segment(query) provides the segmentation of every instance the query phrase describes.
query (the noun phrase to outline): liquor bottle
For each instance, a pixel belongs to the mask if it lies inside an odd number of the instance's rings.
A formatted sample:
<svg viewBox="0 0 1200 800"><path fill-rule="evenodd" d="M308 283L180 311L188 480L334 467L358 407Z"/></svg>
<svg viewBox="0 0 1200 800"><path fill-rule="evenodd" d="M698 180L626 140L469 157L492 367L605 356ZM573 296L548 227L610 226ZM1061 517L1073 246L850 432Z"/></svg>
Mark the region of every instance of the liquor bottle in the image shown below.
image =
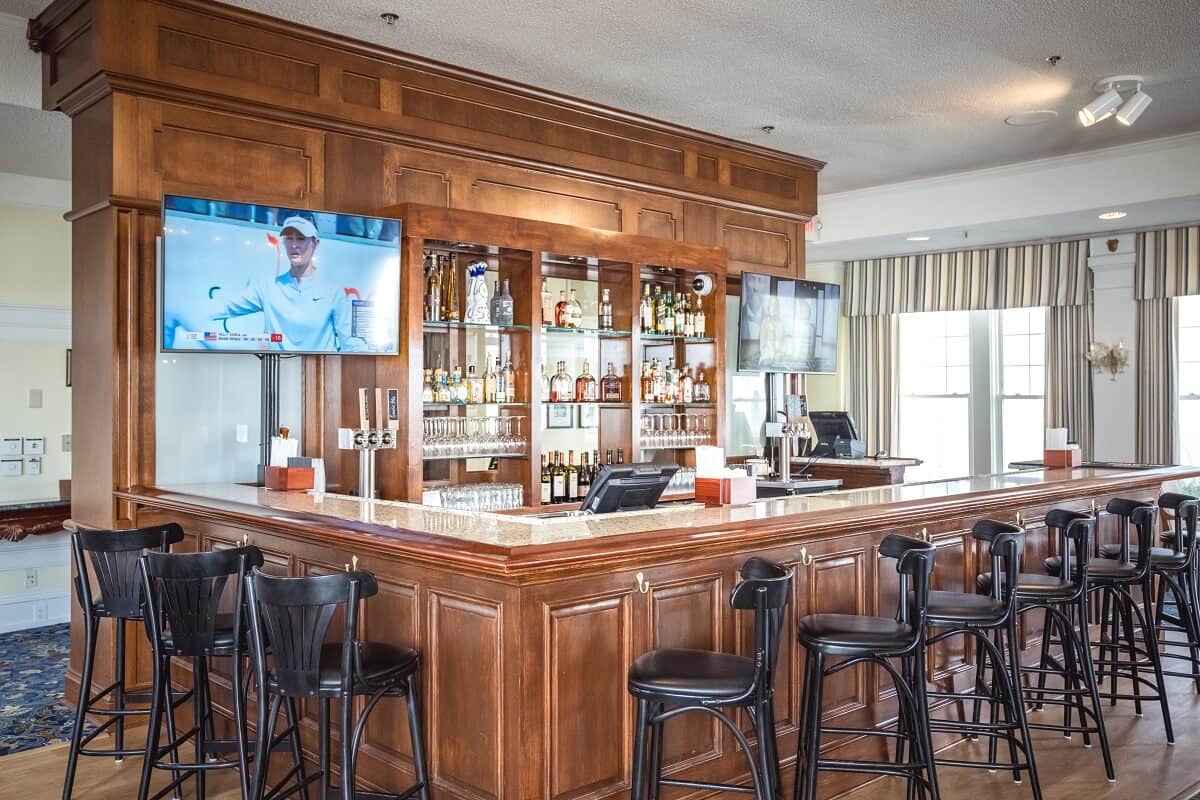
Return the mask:
<svg viewBox="0 0 1200 800"><path fill-rule="evenodd" d="M601 467L600 453L598 449L594 449L593 453L591 477L591 482L595 483L599 475Z"/></svg>
<svg viewBox="0 0 1200 800"><path fill-rule="evenodd" d="M581 465L579 469L578 488L578 496L581 501L588 495L592 481L592 475L588 461L588 454L585 452L581 452Z"/></svg>
<svg viewBox="0 0 1200 800"><path fill-rule="evenodd" d="M551 398L551 385L550 378L546 373L545 365L543 362L541 369L541 390L540 399L544 401L549 401Z"/></svg>
<svg viewBox="0 0 1200 800"><path fill-rule="evenodd" d="M694 402L694 380L691 375L689 367L685 364L681 373L680 384L679 402L687 404Z"/></svg>
<svg viewBox="0 0 1200 800"><path fill-rule="evenodd" d="M473 404L482 404L484 401L484 391L483 380L477 373L476 366L469 363L467 373L467 402Z"/></svg>
<svg viewBox="0 0 1200 800"><path fill-rule="evenodd" d="M677 372L672 358L668 358L667 364L663 372L662 394L661 401L667 403L674 403L678 401L678 395Z"/></svg>
<svg viewBox="0 0 1200 800"><path fill-rule="evenodd" d="M423 372L422 403L434 403L434 391L432 379L432 370L426 369Z"/></svg>
<svg viewBox="0 0 1200 800"><path fill-rule="evenodd" d="M711 388L706 380L703 367L697 369L697 375L695 379L693 392L695 402L711 402Z"/></svg>
<svg viewBox="0 0 1200 800"><path fill-rule="evenodd" d="M614 465L613 454L613 450L610 448L606 450L606 465Z"/></svg>
<svg viewBox="0 0 1200 800"><path fill-rule="evenodd" d="M651 367L652 388L651 395L651 401L658 403L665 402L666 389L665 386L665 374L662 368L661 363L658 359L653 359Z"/></svg>
<svg viewBox="0 0 1200 800"><path fill-rule="evenodd" d="M551 480L552 484L551 491L551 503L560 503L565 502L566 494L566 472L561 463L561 451L557 451L555 455L554 465L551 469Z"/></svg>
<svg viewBox="0 0 1200 800"><path fill-rule="evenodd" d="M425 312L426 321L441 321L441 280L438 259L431 253L427 253L425 264L426 271Z"/></svg>
<svg viewBox="0 0 1200 800"><path fill-rule="evenodd" d="M512 361L511 350L506 357L504 368L501 373L505 399L504 402L513 403L518 401L516 388L516 379L515 370Z"/></svg>
<svg viewBox="0 0 1200 800"><path fill-rule="evenodd" d="M558 361L558 370L551 380L550 401L557 403L568 403L574 401L574 385L570 375L566 372L565 365L565 361Z"/></svg>
<svg viewBox="0 0 1200 800"><path fill-rule="evenodd" d="M578 300L576 294L576 290L573 286L569 292L569 298L567 311L568 315L569 323L568 327L574 328L578 328L582 327L583 317L583 313L581 305Z"/></svg>
<svg viewBox="0 0 1200 800"><path fill-rule="evenodd" d="M455 364L451 376L451 388L452 402L465 404L467 401L467 387L463 380L463 375L459 365Z"/></svg>
<svg viewBox="0 0 1200 800"><path fill-rule="evenodd" d="M574 462L574 450L569 450L566 470L567 474L567 495L568 501L574 501L578 499L579 493L579 487L578 482L579 474Z"/></svg>
<svg viewBox="0 0 1200 800"><path fill-rule="evenodd" d="M506 277L503 281L503 292L499 289L499 281L491 302L491 316L492 324L500 326L511 326L514 322L514 302L510 292L510 282Z"/></svg>
<svg viewBox="0 0 1200 800"><path fill-rule="evenodd" d="M450 403L451 399L445 371L438 367L434 373L434 395L436 403Z"/></svg>
<svg viewBox="0 0 1200 800"><path fill-rule="evenodd" d="M607 372L601 381L601 400L605 402L621 402L621 379L616 375L613 363L608 364Z"/></svg>
<svg viewBox="0 0 1200 800"><path fill-rule="evenodd" d="M442 321L459 321L457 254L451 253L447 260L443 275L443 281L441 301Z"/></svg>
<svg viewBox="0 0 1200 800"><path fill-rule="evenodd" d="M686 297L681 293L675 295L674 306L673 333L676 335L684 335L685 321L688 311L686 304Z"/></svg>
<svg viewBox="0 0 1200 800"><path fill-rule="evenodd" d="M501 325L502 323L498 321L499 308L501 295L499 285L499 280L495 279L493 293L489 302L489 317L492 325Z"/></svg>
<svg viewBox="0 0 1200 800"><path fill-rule="evenodd" d="M599 312L598 327L602 330L613 330L613 312L609 287L602 290L602 298L599 307Z"/></svg>
<svg viewBox="0 0 1200 800"><path fill-rule="evenodd" d="M498 389L499 375L494 371L489 363L488 368L483 377L484 395L484 403L495 403Z"/></svg>
<svg viewBox="0 0 1200 800"><path fill-rule="evenodd" d="M547 284L547 279L543 278L541 292L541 320L543 325L554 325L554 308L552 296Z"/></svg>
<svg viewBox="0 0 1200 800"><path fill-rule="evenodd" d="M641 382L641 394L643 402L654 402L654 388L652 367L650 362L644 360L642 365Z"/></svg>
<svg viewBox="0 0 1200 800"><path fill-rule="evenodd" d="M508 387L505 381L505 374L501 365L501 359L498 355L495 359L494 373L496 377L495 386L495 394L491 402L498 403L504 403L508 402Z"/></svg>
<svg viewBox="0 0 1200 800"><path fill-rule="evenodd" d="M561 328L566 328L570 327L568 320L568 310L567 293L565 289L560 291L560 301L555 305L554 314L554 326Z"/></svg>
<svg viewBox="0 0 1200 800"><path fill-rule="evenodd" d="M666 318L669 311L669 304L666 299L668 295L661 292L661 287L656 285L654 295L654 333L659 334L663 334L667 332L666 327Z"/></svg>
<svg viewBox="0 0 1200 800"><path fill-rule="evenodd" d="M588 361L584 359L581 373L575 382L575 402L594 402L597 398L597 384L595 379L590 373Z"/></svg>
<svg viewBox="0 0 1200 800"><path fill-rule="evenodd" d="M617 457L616 464L621 465L625 463L624 454L623 448L617 448Z"/></svg>
<svg viewBox="0 0 1200 800"><path fill-rule="evenodd" d="M546 505L552 503L552 484L550 467L548 454L542 454L542 465L540 479L540 498L541 504Z"/></svg>
<svg viewBox="0 0 1200 800"><path fill-rule="evenodd" d="M705 337L705 314L699 298L697 298L695 312L693 316L693 336L699 338Z"/></svg>
<svg viewBox="0 0 1200 800"><path fill-rule="evenodd" d="M651 288L649 283L644 283L642 297L639 310L640 329L642 333L652 333L654 324L654 307L650 292Z"/></svg>

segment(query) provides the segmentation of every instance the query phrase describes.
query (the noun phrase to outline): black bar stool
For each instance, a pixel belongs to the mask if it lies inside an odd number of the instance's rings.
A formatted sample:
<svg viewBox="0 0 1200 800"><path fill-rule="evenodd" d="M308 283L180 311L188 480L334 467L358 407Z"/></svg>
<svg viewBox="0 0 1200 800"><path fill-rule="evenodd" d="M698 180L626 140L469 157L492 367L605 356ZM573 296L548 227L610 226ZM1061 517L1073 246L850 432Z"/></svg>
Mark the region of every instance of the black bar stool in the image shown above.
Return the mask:
<svg viewBox="0 0 1200 800"><path fill-rule="evenodd" d="M78 700L73 723L62 800L70 800L79 756L112 756L118 764L128 755L142 755L142 748L128 749L124 747L125 717L150 714L147 709L128 707L132 703L148 703L151 693L125 691L125 662L126 622L143 620L142 587L138 569L138 559L145 550L156 549L164 553L183 539L183 529L176 523L139 529L76 531L71 536L75 568L74 591L83 615L83 660ZM103 619L114 619L114 683L92 695L92 682L99 622ZM111 726L113 730L114 748L109 750L84 749L87 744ZM173 709L188 699L187 694L173 695L167 706L169 727L174 730ZM108 719L84 736L83 730L88 714L106 715ZM105 697L111 697L111 707L97 706ZM99 598L93 595L92 572L99 590Z"/></svg>
<svg viewBox="0 0 1200 800"><path fill-rule="evenodd" d="M1159 498L1158 505L1172 514L1172 529L1161 536L1163 546L1151 548L1151 574L1158 578L1153 613L1155 628L1158 639L1160 659L1188 661L1188 671L1162 669L1164 675L1191 678L1200 691L1200 576L1200 559L1194 546L1200 499L1179 493L1165 493ZM1101 555L1107 558L1119 558L1122 544L1116 543L1102 546ZM1167 591L1171 594L1171 603L1167 602ZM1180 634L1183 640L1171 637Z"/></svg>
<svg viewBox="0 0 1200 800"><path fill-rule="evenodd" d="M255 672L261 695L258 706L258 737L255 755L255 778L250 798L262 800L267 779L269 751L280 706L293 704L298 697L318 700L318 770L280 798L296 793L318 780L320 800L337 793L344 800L430 800L417 680L419 655L415 650L356 639L363 600L378 593L378 583L370 572L357 570L331 575L290 578L269 576L256 569L247 578L250 613L251 645ZM355 779L358 752L369 715L383 697L406 697L416 783L397 795L357 790ZM331 786L329 717L332 699L338 699L341 787ZM345 610L341 641L325 642L335 611ZM353 697L368 697L352 726Z"/></svg>
<svg viewBox="0 0 1200 800"><path fill-rule="evenodd" d="M1156 634L1154 627L1152 557L1156 509L1153 503L1115 497L1106 504L1106 511L1119 519L1120 539L1115 558L1091 559L1087 581L1089 592L1099 592L1102 599L1098 647L1101 656L1095 660L1098 684L1108 683L1106 692L1112 706L1120 699L1134 700L1136 714L1142 715L1142 701L1158 701L1162 713L1167 742L1174 744L1173 730ZM1119 677L1131 681L1132 694L1119 693L1117 684ZM1137 546L1130 546L1130 523L1137 532ZM1141 589L1141 603L1131 595L1134 588ZM1139 648L1137 637L1140 631L1142 642ZM1152 693L1142 694L1143 687ZM1152 677L1146 677L1143 672L1150 672Z"/></svg>
<svg viewBox="0 0 1200 800"><path fill-rule="evenodd" d="M242 663L248 655L244 610L244 578L250 569L264 564L259 548L251 546L201 553L142 555L140 563L146 611L146 627L152 650L152 699L138 799L147 800L154 768L171 770L174 780L151 797L155 800L178 788L189 776L195 779L198 797L205 797L206 773L211 770L237 769L243 798L248 796L250 784L249 757L245 712L250 672ZM192 662L194 726L182 735L171 732L168 743L160 747L161 722L171 684L171 658L186 658ZM208 666L209 658L229 658L232 679L233 739L216 739ZM295 775L303 782L303 764L296 710L289 707L289 726L285 734L290 741L294 765L284 781ZM195 761L181 763L179 750L191 738ZM222 613L222 601L232 578L232 612ZM232 754L235 760L218 760L224 754Z"/></svg>
<svg viewBox="0 0 1200 800"><path fill-rule="evenodd" d="M1023 699L1020 692L1020 657L1017 631L1016 594L1012 587L1017 585L1024 533L1021 528L1002 522L984 519L972 526L972 539L987 544L991 565L991 589L986 595L930 590L926 617L927 625L933 630L926 642L927 647L954 636L964 635L974 639L976 646L976 682L973 696L947 692L928 692L929 697L973 702L973 717L970 723L957 720L930 720L931 731L961 734L973 738L988 737L988 757L986 761L935 759L937 765L995 770L1009 765L1015 782L1021 783L1022 771L1028 771L1034 799L1041 800L1042 794ZM997 744L1001 738L1008 743L1009 762L1003 765L997 761ZM983 701L990 705L989 723L980 723L980 711ZM903 758L902 739L896 758ZM1001 711L1005 719L997 721Z"/></svg>
<svg viewBox="0 0 1200 800"><path fill-rule="evenodd" d="M1021 666L1022 674L1037 677L1037 689L1024 688L1026 701L1036 694L1035 708L1040 710L1046 705L1061 705L1064 710L1062 723L1028 723L1028 728L1059 731L1068 739L1074 733L1081 733L1084 745L1090 748L1092 733L1099 738L1107 779L1114 782L1115 773L1102 713L1090 648L1086 591L1090 553L1097 521L1089 514L1062 509L1052 509L1044 516L1047 532L1056 550L1062 554L1060 574L1020 573L1017 577L1016 597L1019 615L1039 609L1045 613L1041 657L1037 667ZM977 589L986 592L991 590L992 576L986 573L977 576ZM1046 683L1050 675L1063 679L1063 689L1048 691ZM1052 657L1050 647L1055 634L1062 647L1061 661ZM1079 714L1079 724L1072 723L1073 713Z"/></svg>
<svg viewBox="0 0 1200 800"><path fill-rule="evenodd" d="M636 660L628 671L628 690L638 701L634 738L632 799L643 800L649 783L649 797L658 800L661 785L713 791L735 791L753 794L757 800L777 800L782 790L773 711L773 679L785 609L790 599L793 575L785 566L760 558L750 558L741 569L742 580L730 594L730 605L736 609L755 611L755 653L754 658L719 652L684 649L664 649L647 652ZM669 719L696 710L714 715L733 735L747 756L752 780L752 787L662 778L663 725ZM726 709L745 709L752 720L759 747L759 761L757 765L747 739ZM651 738L647 781L646 737Z"/></svg>
<svg viewBox="0 0 1200 800"><path fill-rule="evenodd" d="M909 795L939 797L930 731L925 679L926 614L935 549L930 543L893 534L884 538L879 547L879 555L896 559L899 576L899 601L894 619L843 614L816 614L805 617L798 623L798 637L807 654L798 742L794 797L815 800L819 770L902 776L909 780ZM900 707L897 732L822 726L822 692L824 678L863 662L876 664L892 677ZM881 736L909 742L913 761L871 762L820 758L821 733ZM832 666L825 666L829 656L845 658ZM900 659L901 666L898 672L888 659Z"/></svg>

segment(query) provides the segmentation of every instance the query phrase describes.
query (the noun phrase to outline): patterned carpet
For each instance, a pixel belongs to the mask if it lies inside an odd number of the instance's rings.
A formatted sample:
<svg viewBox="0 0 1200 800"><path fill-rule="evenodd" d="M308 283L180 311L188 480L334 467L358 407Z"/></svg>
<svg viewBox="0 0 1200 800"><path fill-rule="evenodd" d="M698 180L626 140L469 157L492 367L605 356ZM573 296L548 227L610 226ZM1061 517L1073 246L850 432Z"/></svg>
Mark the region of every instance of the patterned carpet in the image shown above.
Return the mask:
<svg viewBox="0 0 1200 800"><path fill-rule="evenodd" d="M69 661L70 645L69 624L62 624L0 635L0 756L39 747L56 741L69 739L73 714L71 709L63 703L65 678Z"/></svg>

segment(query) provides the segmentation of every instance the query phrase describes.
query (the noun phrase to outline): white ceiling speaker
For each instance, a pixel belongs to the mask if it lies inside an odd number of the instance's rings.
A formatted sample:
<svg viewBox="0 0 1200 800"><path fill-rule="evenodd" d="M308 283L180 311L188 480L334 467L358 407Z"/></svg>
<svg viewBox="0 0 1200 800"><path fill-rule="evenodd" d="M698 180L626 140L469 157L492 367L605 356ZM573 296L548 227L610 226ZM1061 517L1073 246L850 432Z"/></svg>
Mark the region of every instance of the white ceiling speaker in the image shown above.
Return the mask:
<svg viewBox="0 0 1200 800"><path fill-rule="evenodd" d="M1118 75L1105 78L1096 82L1093 87L1100 95L1078 111L1078 118L1083 127L1089 127L1115 114L1120 123L1131 126L1152 101L1151 97L1142 91L1143 77L1139 75ZM1128 100L1122 96L1122 92L1132 92Z"/></svg>

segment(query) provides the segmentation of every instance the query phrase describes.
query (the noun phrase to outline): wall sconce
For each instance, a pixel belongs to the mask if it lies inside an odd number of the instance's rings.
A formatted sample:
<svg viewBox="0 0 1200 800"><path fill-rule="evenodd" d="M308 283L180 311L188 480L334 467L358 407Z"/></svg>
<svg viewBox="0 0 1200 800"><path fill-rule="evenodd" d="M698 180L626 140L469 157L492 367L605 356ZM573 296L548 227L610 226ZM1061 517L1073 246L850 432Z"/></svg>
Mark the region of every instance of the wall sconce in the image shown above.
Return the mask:
<svg viewBox="0 0 1200 800"><path fill-rule="evenodd" d="M1129 363L1129 352L1120 340L1116 345L1107 345L1093 340L1090 344L1085 357L1097 373L1106 372L1110 374L1110 379L1115 381L1117 375L1127 371Z"/></svg>

